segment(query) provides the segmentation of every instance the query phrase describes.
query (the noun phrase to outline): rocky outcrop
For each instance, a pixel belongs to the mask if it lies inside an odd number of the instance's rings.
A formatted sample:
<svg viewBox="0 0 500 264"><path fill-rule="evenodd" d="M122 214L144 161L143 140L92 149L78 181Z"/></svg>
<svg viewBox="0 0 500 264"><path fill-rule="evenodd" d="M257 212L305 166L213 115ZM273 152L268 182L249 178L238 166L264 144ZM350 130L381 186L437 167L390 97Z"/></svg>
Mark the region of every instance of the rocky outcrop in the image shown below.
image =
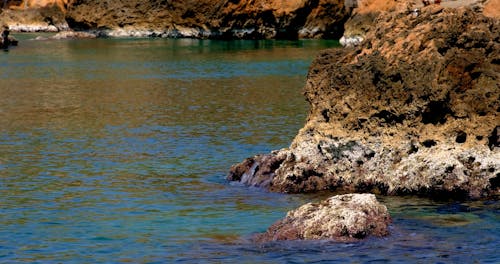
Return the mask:
<svg viewBox="0 0 500 264"><path fill-rule="evenodd" d="M395 1L377 0L357 0L357 4L350 17L346 22L344 26L344 33L340 40L341 45L348 47L358 46L365 38L366 34L373 25L375 20L381 12L390 12L395 11L396 7L404 6L404 8L411 5L410 0Z"/></svg>
<svg viewBox="0 0 500 264"><path fill-rule="evenodd" d="M2 4L1 8L5 8L21 10L30 9L44 8L50 6L57 6L60 10L64 11L67 7L68 3L69 5L70 0L4 0Z"/></svg>
<svg viewBox="0 0 500 264"><path fill-rule="evenodd" d="M367 191L392 195L416 194L420 195L471 198L475 199L500 195L500 20L483 16L481 11L470 7L450 9L435 5L421 8L418 16L403 12L384 13L377 18L376 27L371 30L362 46L350 49L334 49L321 52L310 68L304 93L311 106L307 122L289 148L252 158L232 167L228 176L228 180L243 180L248 184L259 185L274 191L292 193L325 190Z"/></svg>
<svg viewBox="0 0 500 264"><path fill-rule="evenodd" d="M240 38L250 39L279 38L293 39L298 38L339 38L343 32L343 25L349 14L345 7L343 0L296 0L290 1L274 0L270 1L260 0L229 1L225 0L191 0L169 1L154 0L150 1L134 0L105 1L91 0L37 0L15 1L6 1L3 11L0 15L0 22L8 26L14 31L58 31L71 29L81 31L90 31L100 36L120 37L124 36L143 37L181 37L204 38L225 38L229 39Z"/></svg>
<svg viewBox="0 0 500 264"><path fill-rule="evenodd" d="M465 6L470 6L477 9L481 9L486 16L500 18L500 12L498 6L500 6L500 0L460 0L438 1L406 0L397 0L393 1L379 0L358 0L358 6L353 10L352 14L344 26L345 30L340 42L343 46L350 47L359 45L365 39L366 35L375 24L375 20L381 13L390 12L405 12L414 16L418 16L422 7L426 4L437 4L447 8L455 8Z"/></svg>
<svg viewBox="0 0 500 264"><path fill-rule="evenodd" d="M55 32L67 30L69 29L68 24L66 22L64 12L56 3L48 3L48 5L42 6L37 5L32 8L27 8L25 9L20 7L4 9L0 11L0 25L8 26L11 31L20 32Z"/></svg>
<svg viewBox="0 0 500 264"><path fill-rule="evenodd" d="M341 37L343 30L343 24L347 18L348 14L341 0L303 0L283 1L279 0L267 1L262 0L252 1L199 0L163 1L141 1L137 0L123 1L76 0L69 6L66 18L69 24L73 29L84 30L97 30L101 35L114 36L151 36L174 37L219 38L313 38L330 38Z"/></svg>
<svg viewBox="0 0 500 264"><path fill-rule="evenodd" d="M330 239L338 241L354 241L365 238L369 236L384 236L389 235L388 226L391 221L387 208L378 202L374 194L346 194L335 196L318 203L309 203L287 213L286 217L272 225L265 233L256 236L255 240L259 242L265 242L283 240L305 240Z"/></svg>

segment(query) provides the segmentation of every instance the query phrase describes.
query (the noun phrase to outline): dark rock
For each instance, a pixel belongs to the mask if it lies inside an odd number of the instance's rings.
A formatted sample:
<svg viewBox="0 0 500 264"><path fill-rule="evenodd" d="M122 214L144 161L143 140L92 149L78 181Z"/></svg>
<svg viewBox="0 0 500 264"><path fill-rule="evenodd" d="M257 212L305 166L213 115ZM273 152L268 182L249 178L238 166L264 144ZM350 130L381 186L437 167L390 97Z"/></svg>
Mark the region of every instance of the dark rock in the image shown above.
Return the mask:
<svg viewBox="0 0 500 264"><path fill-rule="evenodd" d="M252 158L248 158L243 162L232 166L228 175L227 179L231 181L238 181L246 185L265 188L269 188L273 178L276 170L280 166L284 159L284 155L277 155L277 153L273 153L266 155L258 155Z"/></svg>

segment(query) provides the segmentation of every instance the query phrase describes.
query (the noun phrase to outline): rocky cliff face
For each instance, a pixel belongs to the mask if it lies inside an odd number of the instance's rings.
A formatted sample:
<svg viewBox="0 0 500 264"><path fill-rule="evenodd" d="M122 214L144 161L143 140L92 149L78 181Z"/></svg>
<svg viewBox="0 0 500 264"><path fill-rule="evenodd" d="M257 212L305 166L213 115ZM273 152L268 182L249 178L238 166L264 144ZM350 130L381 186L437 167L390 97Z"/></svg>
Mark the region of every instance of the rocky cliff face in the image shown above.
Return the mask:
<svg viewBox="0 0 500 264"><path fill-rule="evenodd" d="M341 0L295 0L291 1L275 0L270 1L258 0L254 1L244 0L192 0L170 1L155 0L145 1L135 0L123 1L74 0L68 9L66 18L71 28L87 30L100 30L103 34L112 35L133 35L156 36L185 37L240 38L331 38L340 37L343 31L343 24L347 18L348 14Z"/></svg>
<svg viewBox="0 0 500 264"><path fill-rule="evenodd" d="M11 0L3 2L2 10L0 10L0 25L4 25L9 26L10 30L14 31L27 32L45 31L46 32L55 32L69 29L65 19L65 10L69 0L32 0L16 1Z"/></svg>
<svg viewBox="0 0 500 264"><path fill-rule="evenodd" d="M343 32L343 25L349 15L342 0L295 0L291 1L277 0L268 1L262 0L183 0L175 1L153 0L127 0L109 1L87 0L35 0L15 1L11 0L6 2L3 11L0 15L0 22L11 27L15 31L59 31L68 29L92 31L103 36L177 37L212 38L225 38L229 39L240 38L252 39L275 38L339 38Z"/></svg>
<svg viewBox="0 0 500 264"><path fill-rule="evenodd" d="M418 15L402 11L383 13L376 20L376 27L369 31L362 46L356 48L327 50L320 54L310 68L304 95L312 106L307 122L288 149L250 158L232 167L228 179L268 188L273 191L293 193L340 189L351 191L368 191L392 195L409 194L469 198L500 196L500 20L483 16L479 9L473 7L449 9L438 6L422 7Z"/></svg>
<svg viewBox="0 0 500 264"><path fill-rule="evenodd" d="M5 0L7 1L3 1L5 6L3 6L3 8L8 7L12 9L13 9L43 8L49 6L56 6L63 11L66 10L68 4L69 4L70 0Z"/></svg>
<svg viewBox="0 0 500 264"><path fill-rule="evenodd" d="M406 12L414 15L418 15L422 7L424 7L424 1L418 0L395 0L391 1L381 0L359 0L358 5L353 11L350 17L344 25L344 34L341 40L342 45L347 46L359 45L365 38L367 33L375 25L375 20L381 13L388 12ZM440 3L436 4L437 1L426 1L432 5L435 4L447 8L454 8L468 6L481 9L484 15L494 18L500 18L500 0L447 0L443 1L439 1Z"/></svg>

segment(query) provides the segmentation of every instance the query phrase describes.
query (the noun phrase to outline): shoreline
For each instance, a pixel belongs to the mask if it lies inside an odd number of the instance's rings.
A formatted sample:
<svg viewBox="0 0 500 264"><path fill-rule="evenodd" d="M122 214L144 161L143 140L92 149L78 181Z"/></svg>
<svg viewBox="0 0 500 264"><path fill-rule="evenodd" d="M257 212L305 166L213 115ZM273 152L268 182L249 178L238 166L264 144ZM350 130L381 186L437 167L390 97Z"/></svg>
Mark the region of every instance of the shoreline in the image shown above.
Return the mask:
<svg viewBox="0 0 500 264"><path fill-rule="evenodd" d="M173 38L209 39L220 40L321 40L340 40L337 38L311 38L307 37L287 38L264 38L254 37L252 33L256 31L255 29L241 29L233 30L229 33L220 31L212 31L196 28L187 28L167 30L133 28L129 29L106 29L98 30L94 29L86 30L74 30L68 27L62 28L58 28L52 25L48 26L44 25L9 25L9 28L12 33L58 33L71 32L77 34L87 35L93 35L98 38Z"/></svg>

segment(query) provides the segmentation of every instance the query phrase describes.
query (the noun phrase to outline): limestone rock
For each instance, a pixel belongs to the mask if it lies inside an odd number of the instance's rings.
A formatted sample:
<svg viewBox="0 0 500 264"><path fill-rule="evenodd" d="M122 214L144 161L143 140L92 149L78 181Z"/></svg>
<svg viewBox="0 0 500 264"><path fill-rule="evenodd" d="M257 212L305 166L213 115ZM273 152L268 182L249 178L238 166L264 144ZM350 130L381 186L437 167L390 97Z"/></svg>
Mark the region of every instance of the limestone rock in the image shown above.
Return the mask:
<svg viewBox="0 0 500 264"><path fill-rule="evenodd" d="M6 8L18 10L33 9L43 8L47 7L54 6L58 7L61 11L64 11L71 0L16 0L4 0L2 8Z"/></svg>
<svg viewBox="0 0 500 264"><path fill-rule="evenodd" d="M53 5L50 5L41 7L25 9L5 9L0 12L0 25L7 25L11 31L18 32L55 32L67 30L69 29L65 19L64 11L57 6Z"/></svg>
<svg viewBox="0 0 500 264"><path fill-rule="evenodd" d="M384 13L391 12L402 12L415 17L419 16L421 10L424 6L424 1L418 0L398 0L394 1L378 0L357 0L358 4L347 21L344 26L345 30L343 36L347 47L361 44L353 41L357 38L364 39L366 35L375 24L378 16ZM500 12L498 7L500 3L500 0L455 0L451 1L441 1L437 4L436 1L425 1L437 5L448 8L454 8L466 6L477 8L487 16L500 18Z"/></svg>
<svg viewBox="0 0 500 264"><path fill-rule="evenodd" d="M210 38L248 38L252 39L269 38L333 38L342 36L343 24L347 18L348 14L343 5L344 1L338 0L302 0L284 1L278 0L266 1L262 0L252 1L193 0L165 1L156 0L152 1L129 0L109 1L87 0L75 0L69 5L66 18L71 28L78 30L99 30L103 34L111 36L133 33L133 35L142 34L146 37L148 32L153 36Z"/></svg>
<svg viewBox="0 0 500 264"><path fill-rule="evenodd" d="M371 236L385 236L389 234L388 227L391 219L386 207L377 201L375 195L371 194L347 194L335 196L318 203L309 203L287 213L286 217L271 226L266 233L257 235L255 239L259 242L266 242L280 240L306 240L331 239L341 241L353 241Z"/></svg>
<svg viewBox="0 0 500 264"><path fill-rule="evenodd" d="M488 0L485 4L483 13L486 15L484 16L486 16L499 19L500 17L500 0Z"/></svg>
<svg viewBox="0 0 500 264"><path fill-rule="evenodd" d="M479 9L471 7L452 9L429 5L416 17L405 12L389 12L378 16L375 29L370 30L361 46L350 49L333 49L322 52L311 65L305 89L305 95L311 107L307 122L298 134L289 148L267 155L279 157L280 164L274 164L275 170L265 172L272 179L261 185L273 191L291 193L324 190L341 190L399 195L410 194L478 199L500 195L500 149L499 145L500 105L500 20L484 16ZM248 175L261 175L258 169L243 171Z"/></svg>

